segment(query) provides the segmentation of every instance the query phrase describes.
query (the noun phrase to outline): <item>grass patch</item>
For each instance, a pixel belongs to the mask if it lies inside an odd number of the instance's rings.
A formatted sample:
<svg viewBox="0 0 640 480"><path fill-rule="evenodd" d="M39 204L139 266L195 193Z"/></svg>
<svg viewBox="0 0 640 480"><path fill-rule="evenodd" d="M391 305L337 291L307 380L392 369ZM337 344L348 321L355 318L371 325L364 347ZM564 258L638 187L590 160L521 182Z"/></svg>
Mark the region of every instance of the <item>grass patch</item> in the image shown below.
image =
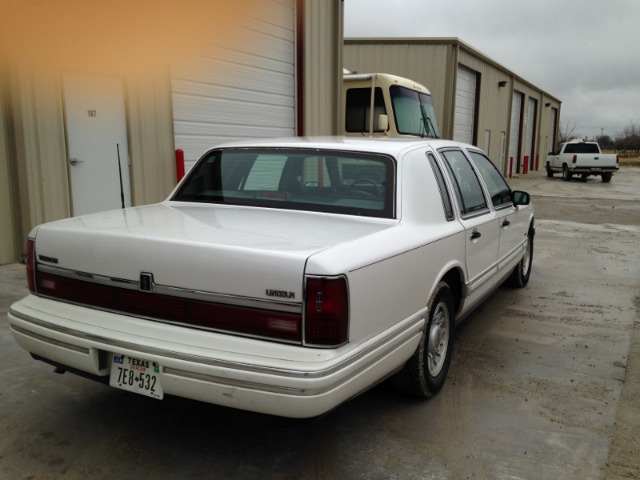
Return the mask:
<svg viewBox="0 0 640 480"><path fill-rule="evenodd" d="M624 166L640 166L640 157L633 157L629 158L619 158L619 165Z"/></svg>
<svg viewBox="0 0 640 480"><path fill-rule="evenodd" d="M640 156L631 157L625 156L627 155L620 154L619 159L619 165L622 166L640 166ZM603 153L619 153L614 150L603 150Z"/></svg>

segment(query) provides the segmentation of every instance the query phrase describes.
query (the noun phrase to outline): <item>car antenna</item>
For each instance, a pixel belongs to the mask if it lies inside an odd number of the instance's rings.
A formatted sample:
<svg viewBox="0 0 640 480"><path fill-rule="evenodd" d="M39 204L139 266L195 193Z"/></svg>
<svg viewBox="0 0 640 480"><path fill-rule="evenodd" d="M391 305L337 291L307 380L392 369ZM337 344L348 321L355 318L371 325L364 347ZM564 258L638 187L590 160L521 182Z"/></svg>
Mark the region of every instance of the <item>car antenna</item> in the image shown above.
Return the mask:
<svg viewBox="0 0 640 480"><path fill-rule="evenodd" d="M116 144L117 148L118 169L119 171L120 190L121 204L123 210L125 207L123 184L122 173L120 155L119 144Z"/></svg>

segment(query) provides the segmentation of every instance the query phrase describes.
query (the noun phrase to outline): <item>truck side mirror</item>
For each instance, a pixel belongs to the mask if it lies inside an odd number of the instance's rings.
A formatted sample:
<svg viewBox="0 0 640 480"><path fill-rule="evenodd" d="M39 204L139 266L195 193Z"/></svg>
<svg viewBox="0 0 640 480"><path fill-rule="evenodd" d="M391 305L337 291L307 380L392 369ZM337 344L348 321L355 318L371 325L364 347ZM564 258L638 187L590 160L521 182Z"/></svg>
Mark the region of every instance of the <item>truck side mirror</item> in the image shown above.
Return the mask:
<svg viewBox="0 0 640 480"><path fill-rule="evenodd" d="M378 130L380 131L384 131L386 132L389 128L389 122L388 117L386 114L382 114L378 116Z"/></svg>

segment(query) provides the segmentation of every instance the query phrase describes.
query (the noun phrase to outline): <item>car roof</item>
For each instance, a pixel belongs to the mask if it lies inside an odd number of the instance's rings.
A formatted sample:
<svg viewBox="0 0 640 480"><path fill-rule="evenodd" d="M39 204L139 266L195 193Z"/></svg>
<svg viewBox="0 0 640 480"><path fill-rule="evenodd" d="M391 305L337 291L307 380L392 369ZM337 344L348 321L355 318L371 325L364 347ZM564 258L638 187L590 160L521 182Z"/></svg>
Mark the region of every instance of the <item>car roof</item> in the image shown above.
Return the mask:
<svg viewBox="0 0 640 480"><path fill-rule="evenodd" d="M422 139L417 138L387 137L369 137L336 136L332 137L296 137L252 139L230 142L218 145L213 149L246 148L292 148L358 151L376 153L382 153L397 157L404 152L418 148L430 147L436 149L447 146L453 146L477 148L467 144L447 140L426 138Z"/></svg>

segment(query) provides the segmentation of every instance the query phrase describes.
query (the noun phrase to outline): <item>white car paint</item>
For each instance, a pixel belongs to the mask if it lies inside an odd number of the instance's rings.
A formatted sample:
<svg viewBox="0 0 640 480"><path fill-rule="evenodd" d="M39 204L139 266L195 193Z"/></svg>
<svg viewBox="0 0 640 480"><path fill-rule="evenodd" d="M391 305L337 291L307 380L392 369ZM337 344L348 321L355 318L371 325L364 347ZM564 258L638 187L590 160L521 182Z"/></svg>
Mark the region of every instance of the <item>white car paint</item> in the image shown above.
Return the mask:
<svg viewBox="0 0 640 480"><path fill-rule="evenodd" d="M431 302L440 284L455 271L461 282L454 290L457 308L452 320L459 321L518 267L532 232L533 210L530 205L489 206L478 215L460 215L454 199L452 178L445 173L446 186L454 203L455 217L447 221L439 188L426 154L435 155L444 172L442 149L478 149L460 143L441 140L392 140L331 138L258 141L222 146L221 150L273 147L315 152L319 156L348 151L380 154L395 160L397 184L391 185L396 213L389 218L251 206L198 203L171 200L189 180L187 176L166 201L156 205L113 211L49 223L34 229L36 269L98 284L127 287L137 292L142 282L141 273L151 272L154 291L138 297L153 302L153 294L173 295L302 314L313 299L305 299L305 278L342 277L348 281L348 337L343 344L317 349L300 342L283 342L230 332L212 331L195 326L81 305L84 300L62 301L33 292L12 306L9 315L12 334L21 346L39 358L69 370L108 379L113 352L153 361L161 366L158 376L165 393L247 410L292 417L309 417L322 414L401 369L417 348L430 315ZM471 239L474 230L482 236ZM490 196L483 182L485 198Z"/></svg>

